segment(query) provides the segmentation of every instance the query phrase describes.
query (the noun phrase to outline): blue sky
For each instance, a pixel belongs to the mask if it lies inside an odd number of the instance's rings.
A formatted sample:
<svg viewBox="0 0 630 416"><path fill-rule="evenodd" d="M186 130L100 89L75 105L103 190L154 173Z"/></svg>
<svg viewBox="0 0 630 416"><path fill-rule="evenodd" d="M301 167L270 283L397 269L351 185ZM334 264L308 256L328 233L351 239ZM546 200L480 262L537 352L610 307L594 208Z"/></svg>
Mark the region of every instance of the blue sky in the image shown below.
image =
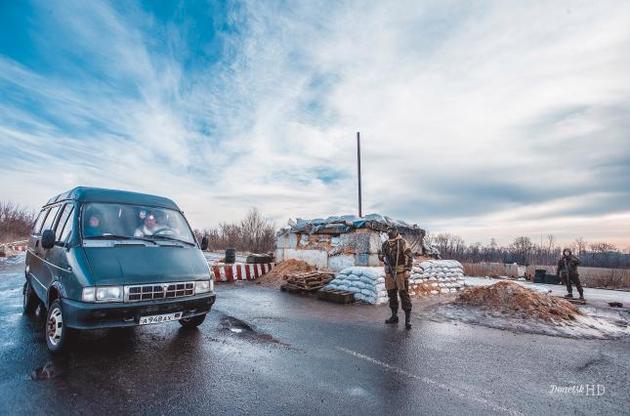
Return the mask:
<svg viewBox="0 0 630 416"><path fill-rule="evenodd" d="M354 132L362 130L364 158L364 212L378 212L420 224L431 232L447 231L461 235L468 241L508 241L519 235L554 234L558 240L606 240L630 247L630 3L623 1L582 2L436 1L361 2L149 1L143 2L59 1L0 1L0 199L36 207L56 193L80 184L142 191L173 197L183 208L195 227L238 219L254 205L282 225L290 217L318 217L356 211Z"/></svg>

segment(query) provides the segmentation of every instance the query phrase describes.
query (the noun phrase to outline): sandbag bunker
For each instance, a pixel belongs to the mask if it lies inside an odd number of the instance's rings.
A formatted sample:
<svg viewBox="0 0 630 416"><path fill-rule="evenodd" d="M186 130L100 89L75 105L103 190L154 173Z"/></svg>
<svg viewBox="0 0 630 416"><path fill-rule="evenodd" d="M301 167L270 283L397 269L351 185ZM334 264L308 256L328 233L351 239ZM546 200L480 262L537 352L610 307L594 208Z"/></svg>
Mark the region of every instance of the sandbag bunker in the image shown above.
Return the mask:
<svg viewBox="0 0 630 416"><path fill-rule="evenodd" d="M302 260L319 269L338 272L353 266L383 266L379 260L378 255L384 240L384 234L388 227L395 226L406 241L415 256L438 257L437 249L426 244L424 237L426 232L416 224L411 224L378 214L370 214L362 217L351 215L333 216L323 219L304 219L290 220L287 227L281 229L277 234L275 255L276 263L291 259Z"/></svg>
<svg viewBox="0 0 630 416"><path fill-rule="evenodd" d="M458 261L450 260L426 260L424 261L414 262L409 282L410 286L409 291L411 296L424 296L454 293L464 286L464 277L463 266ZM323 290L337 290L351 292L355 300L371 304L378 304L387 303L388 299L385 287L385 273L383 267L360 267L356 266L346 268L339 272L329 284L325 286Z"/></svg>

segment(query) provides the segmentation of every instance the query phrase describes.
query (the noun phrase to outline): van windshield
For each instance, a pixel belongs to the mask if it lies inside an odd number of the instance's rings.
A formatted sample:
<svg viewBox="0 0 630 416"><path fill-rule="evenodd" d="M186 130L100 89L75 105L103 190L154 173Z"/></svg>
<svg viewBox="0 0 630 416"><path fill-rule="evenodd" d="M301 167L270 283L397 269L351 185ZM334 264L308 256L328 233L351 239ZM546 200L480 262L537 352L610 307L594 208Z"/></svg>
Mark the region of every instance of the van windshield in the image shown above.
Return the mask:
<svg viewBox="0 0 630 416"><path fill-rule="evenodd" d="M136 205L105 203L90 203L83 206L82 217L82 230L83 238L89 239L108 238L138 238L155 240L164 239L180 240L191 244L195 244L194 238L186 221L181 213L170 209Z"/></svg>

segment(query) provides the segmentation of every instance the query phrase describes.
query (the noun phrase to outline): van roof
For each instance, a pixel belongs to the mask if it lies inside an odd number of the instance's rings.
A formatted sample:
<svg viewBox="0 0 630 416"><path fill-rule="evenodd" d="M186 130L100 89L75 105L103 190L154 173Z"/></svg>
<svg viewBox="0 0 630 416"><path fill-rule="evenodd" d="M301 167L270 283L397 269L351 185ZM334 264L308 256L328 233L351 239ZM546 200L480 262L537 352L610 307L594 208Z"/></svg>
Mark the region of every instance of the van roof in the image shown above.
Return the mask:
<svg viewBox="0 0 630 416"><path fill-rule="evenodd" d="M145 205L167 208L180 211L179 207L170 199L154 195L126 191L110 189L79 186L50 198L45 205L49 205L55 203L66 200L74 200L80 202L94 202L121 203Z"/></svg>

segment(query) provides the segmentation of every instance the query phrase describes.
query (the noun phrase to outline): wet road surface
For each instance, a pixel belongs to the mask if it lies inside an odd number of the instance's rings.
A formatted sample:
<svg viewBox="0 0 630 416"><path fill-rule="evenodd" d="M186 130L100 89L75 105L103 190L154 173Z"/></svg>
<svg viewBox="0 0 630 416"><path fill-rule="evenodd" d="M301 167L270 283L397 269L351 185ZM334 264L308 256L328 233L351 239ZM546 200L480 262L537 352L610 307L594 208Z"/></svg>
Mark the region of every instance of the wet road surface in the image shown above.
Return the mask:
<svg viewBox="0 0 630 416"><path fill-rule="evenodd" d="M327 414L345 415L448 414L466 415L511 414L628 414L630 403L630 344L629 340L581 340L511 332L453 322L440 322L423 319L419 306L415 309L413 331L381 324L388 311L387 306L347 306L331 304L263 288L249 282L239 285L217 285L217 303L208 318L197 330L185 330L176 323L82 333L74 340L67 355L53 358L46 350L41 319L21 315L22 264L0 264L0 414L211 414L304 415ZM601 384L606 391L600 396L552 392L552 385L563 386Z"/></svg>

